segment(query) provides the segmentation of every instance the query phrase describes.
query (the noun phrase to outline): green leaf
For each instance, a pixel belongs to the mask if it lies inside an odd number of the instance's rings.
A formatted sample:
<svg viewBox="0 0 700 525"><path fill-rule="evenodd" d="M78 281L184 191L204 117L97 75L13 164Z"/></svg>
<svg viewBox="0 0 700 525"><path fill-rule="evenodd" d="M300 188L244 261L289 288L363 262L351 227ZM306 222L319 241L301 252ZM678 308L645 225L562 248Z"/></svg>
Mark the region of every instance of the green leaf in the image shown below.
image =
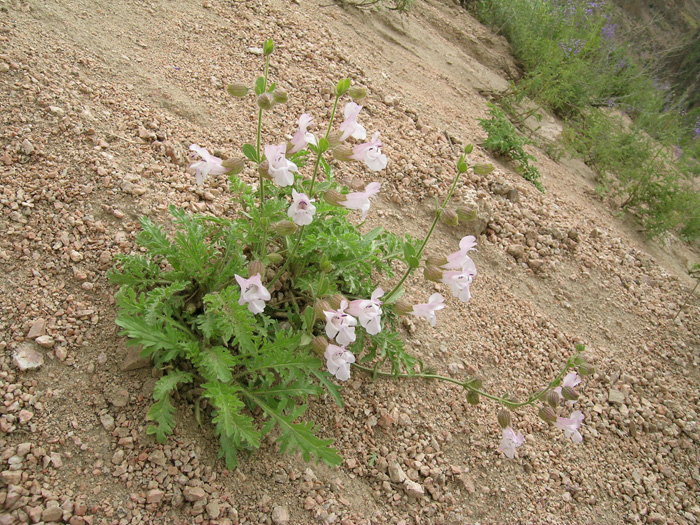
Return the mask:
<svg viewBox="0 0 700 525"><path fill-rule="evenodd" d="M344 403L341 395L339 387L333 382L329 379L333 376L327 372L322 370L313 370L312 373L317 379L321 385L325 387L328 392L334 400L338 406L343 407Z"/></svg>
<svg viewBox="0 0 700 525"><path fill-rule="evenodd" d="M154 386L153 397L156 401L159 401L170 394L180 383L192 383L193 377L190 373L180 370L172 370L167 374L159 379Z"/></svg>
<svg viewBox="0 0 700 525"><path fill-rule="evenodd" d="M312 455L316 456L317 462L322 460L329 465L336 466L343 462L337 450L330 447L332 439L322 439L315 436L313 423L309 422L293 423L306 411L306 406L298 407L290 413L286 415L270 405L252 392L244 392L247 398L262 409L277 424L281 431L281 435L277 440L281 452L292 453L298 449L305 461L309 461Z"/></svg>
<svg viewBox="0 0 700 525"><path fill-rule="evenodd" d="M233 471L237 466L237 455L238 449L232 437L221 434L219 437L220 446L218 456L225 459L226 468Z"/></svg>
<svg viewBox="0 0 700 525"><path fill-rule="evenodd" d="M390 304L394 303L405 294L405 289L402 284L395 293L386 301L384 301L384 304Z"/></svg>
<svg viewBox="0 0 700 525"><path fill-rule="evenodd" d="M173 416L175 409L170 402L169 396L166 396L161 399L152 405L147 414L148 421L155 421L158 425L150 425L145 432L150 435L155 435L158 442L163 443L167 440L167 436L172 433L175 423Z"/></svg>
<svg viewBox="0 0 700 525"><path fill-rule="evenodd" d="M251 417L240 412L246 407L239 396L240 390L236 385L227 384L214 381L202 384L204 391L202 396L210 399L215 409L212 420L215 424L217 434L232 439L236 448L240 448L244 443L258 449L260 445L260 434L255 428Z"/></svg>
<svg viewBox="0 0 700 525"><path fill-rule="evenodd" d="M265 91L265 78L262 76L260 76L256 78L255 85L255 89L256 95L260 95L264 93Z"/></svg>
<svg viewBox="0 0 700 525"><path fill-rule="evenodd" d="M384 230L384 228L380 226L380 227L375 228L363 236L363 240L364 242L368 242L372 241L382 234Z"/></svg>
<svg viewBox="0 0 700 525"><path fill-rule="evenodd" d="M198 366L201 370L202 375L207 379L211 379L215 378L220 381L227 382L232 379L232 374L231 370L237 363L236 357L226 348L219 346L215 346L202 351L200 355Z"/></svg>
<svg viewBox="0 0 700 525"><path fill-rule="evenodd" d="M415 256L416 252L416 251L413 245L409 242L404 242L403 245L403 249L404 257L407 261L410 258Z"/></svg>
<svg viewBox="0 0 700 525"><path fill-rule="evenodd" d="M258 163L259 161L257 157L257 153L255 147L252 145L247 143L242 146L242 151L245 157L254 162Z"/></svg>
<svg viewBox="0 0 700 525"><path fill-rule="evenodd" d="M336 94L337 96L341 96L347 92L350 87L351 83L350 79L348 78L344 78L346 79L342 79L337 83L336 88Z"/></svg>

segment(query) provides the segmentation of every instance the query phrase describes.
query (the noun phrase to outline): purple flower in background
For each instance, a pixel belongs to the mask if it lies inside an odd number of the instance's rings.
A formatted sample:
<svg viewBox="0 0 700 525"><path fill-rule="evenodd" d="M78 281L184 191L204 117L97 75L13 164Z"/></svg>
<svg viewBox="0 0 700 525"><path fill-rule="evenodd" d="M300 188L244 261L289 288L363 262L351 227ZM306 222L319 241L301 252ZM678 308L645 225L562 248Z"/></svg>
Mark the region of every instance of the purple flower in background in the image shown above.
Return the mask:
<svg viewBox="0 0 700 525"><path fill-rule="evenodd" d="M601 30L602 35L604 39L608 40L612 40L614 38L616 27L617 29L617 24L612 24L608 22Z"/></svg>

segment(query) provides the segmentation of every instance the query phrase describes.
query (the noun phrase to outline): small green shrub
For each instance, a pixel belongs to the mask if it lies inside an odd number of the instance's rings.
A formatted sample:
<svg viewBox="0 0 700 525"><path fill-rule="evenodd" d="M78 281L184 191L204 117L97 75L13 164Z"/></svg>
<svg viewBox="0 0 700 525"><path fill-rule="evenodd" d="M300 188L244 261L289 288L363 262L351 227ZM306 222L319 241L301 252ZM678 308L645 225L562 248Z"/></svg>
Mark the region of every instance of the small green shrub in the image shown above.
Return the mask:
<svg viewBox="0 0 700 525"><path fill-rule="evenodd" d="M531 165L530 161L537 161L535 157L525 152L523 147L529 141L521 136L502 110L496 105L489 103L489 119L478 119L480 125L488 135L487 139L482 145L487 149L495 153L506 157L518 163L518 168L524 178L529 181L540 191L545 192L540 180L540 174L536 167Z"/></svg>

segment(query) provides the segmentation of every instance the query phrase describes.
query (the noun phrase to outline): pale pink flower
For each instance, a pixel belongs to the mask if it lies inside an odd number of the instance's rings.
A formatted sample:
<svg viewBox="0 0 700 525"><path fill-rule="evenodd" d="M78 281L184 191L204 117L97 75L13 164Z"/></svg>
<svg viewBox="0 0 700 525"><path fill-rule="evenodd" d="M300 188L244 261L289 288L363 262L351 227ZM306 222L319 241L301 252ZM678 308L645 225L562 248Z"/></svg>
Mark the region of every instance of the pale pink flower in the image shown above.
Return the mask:
<svg viewBox="0 0 700 525"><path fill-rule="evenodd" d="M473 266L473 263L467 253L475 248L476 244L476 238L470 235L462 238L459 244L460 250L447 256L447 263L440 266L440 268L452 270L463 269L465 264L471 263Z"/></svg>
<svg viewBox="0 0 700 525"><path fill-rule="evenodd" d="M348 306L347 301L343 300L338 310L334 311L324 311L326 318L326 335L331 339L335 338L340 345L345 346L355 341L356 337L355 328L357 321L353 316L345 313L345 310Z"/></svg>
<svg viewBox="0 0 700 525"><path fill-rule="evenodd" d="M379 132L376 132L373 136L371 141L353 146L353 154L349 157L352 159L365 162L368 167L374 171L379 171L385 168L387 164L387 157L381 151L382 144L379 138Z"/></svg>
<svg viewBox="0 0 700 525"><path fill-rule="evenodd" d="M271 296L269 292L262 283L260 274L256 274L250 278L246 279L238 275L234 275L241 289L241 294L239 300L239 305L247 304L248 308L251 313L256 314L263 312L265 305L265 301L270 300Z"/></svg>
<svg viewBox="0 0 700 525"><path fill-rule="evenodd" d="M501 443L499 447L499 450L503 451L506 457L513 460L515 453L515 449L521 446L524 442L524 438L521 432L516 433L509 425L503 430Z"/></svg>
<svg viewBox="0 0 700 525"><path fill-rule="evenodd" d="M317 145L317 140L313 133L307 131L307 127L309 126L313 119L310 114L305 113L300 116L298 123L298 129L293 136L290 142L292 143L293 147L288 153L291 155L305 148L307 144Z"/></svg>
<svg viewBox="0 0 700 525"><path fill-rule="evenodd" d="M436 324L436 316L435 312L444 308L445 307L444 298L440 293L435 293L430 296L428 303L414 305L412 311L408 314L419 317L423 317L434 327Z"/></svg>
<svg viewBox="0 0 700 525"><path fill-rule="evenodd" d="M316 210L315 206L311 203L315 201L313 199L309 199L307 195L303 193L298 193L292 188L292 195L293 201L289 208L287 213L294 223L300 226L311 224L313 215L314 215Z"/></svg>
<svg viewBox="0 0 700 525"><path fill-rule="evenodd" d="M464 262L465 265L461 271L445 271L442 275L441 282L448 285L451 289L454 296L459 298L462 302L468 302L471 297L469 288L474 276L476 275L476 268L472 260L470 259Z"/></svg>
<svg viewBox="0 0 700 525"><path fill-rule="evenodd" d="M576 372L569 372L564 378L560 386L553 389L557 394L562 395L562 387L574 387L581 383L581 379L579 379Z"/></svg>
<svg viewBox="0 0 700 525"><path fill-rule="evenodd" d="M380 320L382 312L381 306L382 302L378 298L384 295L383 289L378 287L372 294L370 300L355 300L351 301L347 311L358 318L360 325L371 335L377 335L381 330Z"/></svg>
<svg viewBox="0 0 700 525"><path fill-rule="evenodd" d="M354 192L344 195L345 200L339 203L342 206L349 209L356 209L362 211L362 219L365 219L370 206L370 198L377 194L379 192L381 185L379 182L371 182L366 187L364 192Z"/></svg>
<svg viewBox="0 0 700 525"><path fill-rule="evenodd" d="M346 350L344 346L338 346L331 344L329 344L326 349L324 356L326 359L326 364L328 371L341 381L347 381L350 377L350 365L355 362L355 357L351 352Z"/></svg>
<svg viewBox="0 0 700 525"><path fill-rule="evenodd" d="M576 411L571 414L571 418L557 417L556 426L564 430L565 436L567 438L571 438L573 442L578 443L582 442L582 437L578 430L582 425L584 417L583 413L579 411Z"/></svg>
<svg viewBox="0 0 700 525"><path fill-rule="evenodd" d="M293 173L298 170L296 165L285 157L286 149L286 144L278 145L267 145L264 149L268 164L268 171L280 187L291 186L294 182L294 177Z"/></svg>
<svg viewBox="0 0 700 525"><path fill-rule="evenodd" d="M339 128L342 133L340 139L341 143L351 136L358 140L364 140L366 137L366 131L364 127L357 123L357 118L362 107L354 102L348 102L344 109L344 115L345 119Z"/></svg>
<svg viewBox="0 0 700 525"><path fill-rule="evenodd" d="M189 149L193 151L203 159L203 160L192 163L189 167L189 170L195 173L197 185L202 185L204 180L209 174L218 175L225 173L230 170L222 165L222 160L219 158L210 154L206 149L195 144L192 144Z"/></svg>

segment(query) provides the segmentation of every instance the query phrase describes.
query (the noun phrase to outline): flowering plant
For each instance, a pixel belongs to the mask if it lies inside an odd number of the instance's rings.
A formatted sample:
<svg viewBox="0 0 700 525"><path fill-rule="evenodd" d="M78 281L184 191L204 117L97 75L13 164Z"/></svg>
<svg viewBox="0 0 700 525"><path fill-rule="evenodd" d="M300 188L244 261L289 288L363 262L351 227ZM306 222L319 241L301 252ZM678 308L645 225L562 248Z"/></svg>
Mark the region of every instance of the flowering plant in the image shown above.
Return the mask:
<svg viewBox="0 0 700 525"><path fill-rule="evenodd" d="M424 317L432 327L437 323L437 312L445 307L444 296L435 292L425 304L402 297L404 281L420 267L425 248L462 174L468 171L469 145L459 156L455 178L424 240L387 233L380 227L363 233L347 219L359 210L365 219L382 184L370 181L362 192L349 192L334 180L333 162L362 160L372 172L381 171L388 161L376 131L370 141L361 123L364 89L345 79L338 81L326 133L318 137L310 131L314 116L302 113L290 142L263 146L262 123L265 112L288 97L268 80L269 60L274 48L271 40L264 43L265 73L254 82L259 121L255 143L242 145L243 158L221 160L199 146L191 147L202 159L190 165L199 185L206 177L228 173L231 190L241 206L236 218L194 215L171 206L176 230L171 236L147 217L142 218L138 253L121 256L109 276L120 288L116 296L119 312L116 322L163 374L155 385L147 432L163 442L176 426L172 393L188 389L198 395L195 413L210 418L220 442L220 452L229 468L235 467L239 450L259 448L262 438L276 428L278 447L337 466L342 460L329 439L318 438L313 424L302 420L309 397L326 392L342 407L339 383L350 378L353 368L382 376L443 379L463 386L471 403L484 396L511 408L534 403L558 385L568 368L584 363L578 356L570 359L553 383L523 403L486 394L478 377L461 381L424 372L422 363L406 352L397 330L400 315ZM429 279L445 283L459 300L470 300L470 286L478 271L469 253L477 246L475 237L462 238L458 250L445 257L428 257L424 272ZM511 458L523 439L512 431L504 433L502 450ZM578 436L577 421L554 418L568 435ZM230 96L247 97L251 89L239 83L226 87ZM256 169L255 185L246 183L240 176L247 162ZM345 96L353 98L344 105L344 121L334 130L336 112ZM404 273L395 279L393 262L403 261ZM372 282L377 274L388 291Z"/></svg>

